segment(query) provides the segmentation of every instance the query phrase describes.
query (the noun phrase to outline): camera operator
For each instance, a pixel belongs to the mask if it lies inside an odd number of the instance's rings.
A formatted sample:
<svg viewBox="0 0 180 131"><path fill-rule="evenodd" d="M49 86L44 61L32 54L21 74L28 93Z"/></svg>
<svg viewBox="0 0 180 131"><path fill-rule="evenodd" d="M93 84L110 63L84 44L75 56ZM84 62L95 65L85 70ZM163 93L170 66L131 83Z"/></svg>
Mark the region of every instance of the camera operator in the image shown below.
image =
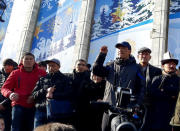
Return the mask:
<svg viewBox="0 0 180 131"><path fill-rule="evenodd" d="M145 78L144 78L140 69L140 68L136 62L135 58L131 55L131 47L129 43L125 41L121 43L118 43L114 46L117 48L118 52L118 57L113 62L107 63L109 64L105 66L107 73L106 79L107 77L105 92L103 100L106 102L108 102L112 105L115 106L117 101L116 95L118 86L119 87L128 88L132 89L133 95L135 95L137 98L137 102L136 106L138 107L138 106L141 102L143 98L144 92L145 82ZM107 46L102 46L100 50L100 53L96 60L94 64L94 66L97 66L102 67L106 56L108 51L108 50ZM105 112L103 116L102 127L102 131L109 131L110 129L110 119L109 115Z"/></svg>

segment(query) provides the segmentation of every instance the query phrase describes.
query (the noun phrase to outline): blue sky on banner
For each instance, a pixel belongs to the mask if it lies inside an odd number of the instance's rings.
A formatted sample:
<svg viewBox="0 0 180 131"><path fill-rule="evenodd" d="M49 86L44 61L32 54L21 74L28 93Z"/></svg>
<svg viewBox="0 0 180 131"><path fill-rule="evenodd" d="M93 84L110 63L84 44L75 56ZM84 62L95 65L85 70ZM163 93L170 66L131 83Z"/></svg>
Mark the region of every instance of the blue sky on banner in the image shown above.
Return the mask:
<svg viewBox="0 0 180 131"><path fill-rule="evenodd" d="M42 60L59 52L75 44L75 33L77 26L78 17L81 5L81 0L43 0L41 4L41 6L37 25L36 30L34 36L32 47L32 51L35 55L37 59L38 60ZM52 48L56 47L56 49Z"/></svg>
<svg viewBox="0 0 180 131"><path fill-rule="evenodd" d="M170 3L170 8L169 23L168 41L168 49L172 54L173 52L174 57L178 59L180 59L180 36L179 38L180 34L180 1L178 0L171 0ZM178 65L179 67L180 65L180 61Z"/></svg>
<svg viewBox="0 0 180 131"><path fill-rule="evenodd" d="M5 36L6 32L10 17L11 13L14 0L4 0L5 4L6 2L7 7L4 13L2 18L4 18L2 19L6 21L2 23L1 21L0 24L0 52L1 50Z"/></svg>

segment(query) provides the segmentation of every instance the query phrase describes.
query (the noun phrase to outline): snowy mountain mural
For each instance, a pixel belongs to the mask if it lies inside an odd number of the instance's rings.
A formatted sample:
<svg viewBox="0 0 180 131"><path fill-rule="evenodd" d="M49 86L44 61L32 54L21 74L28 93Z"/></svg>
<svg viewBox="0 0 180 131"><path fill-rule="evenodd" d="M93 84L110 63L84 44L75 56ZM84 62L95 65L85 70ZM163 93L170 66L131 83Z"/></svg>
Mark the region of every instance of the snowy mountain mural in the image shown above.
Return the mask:
<svg viewBox="0 0 180 131"><path fill-rule="evenodd" d="M170 14L173 14L177 12L180 12L180 0L171 0L170 3Z"/></svg>
<svg viewBox="0 0 180 131"><path fill-rule="evenodd" d="M81 4L81 0L42 0L39 17L34 36L32 47L32 53L35 54L36 58L37 61L41 61L46 59L49 57L51 57L56 54L66 50L68 48L69 48L75 44L76 34L77 24L79 12Z"/></svg>
<svg viewBox="0 0 180 131"><path fill-rule="evenodd" d="M152 19L152 13L154 6L154 0L108 0L104 1L98 2L97 3L94 15L94 24L92 28L92 33L91 40L98 38L103 36L130 26L133 25L134 25L147 20Z"/></svg>

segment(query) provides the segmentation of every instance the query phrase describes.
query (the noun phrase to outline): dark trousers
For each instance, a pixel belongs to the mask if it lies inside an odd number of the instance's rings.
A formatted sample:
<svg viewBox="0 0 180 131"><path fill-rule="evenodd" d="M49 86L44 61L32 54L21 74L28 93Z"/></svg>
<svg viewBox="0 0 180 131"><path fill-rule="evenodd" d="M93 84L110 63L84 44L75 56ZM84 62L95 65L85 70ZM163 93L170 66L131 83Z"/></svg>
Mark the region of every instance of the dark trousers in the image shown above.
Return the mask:
<svg viewBox="0 0 180 131"><path fill-rule="evenodd" d="M180 131L180 126L173 126L172 129L172 131Z"/></svg>
<svg viewBox="0 0 180 131"><path fill-rule="evenodd" d="M35 113L34 122L34 128L35 128L41 125L46 124L47 124L48 120L47 119L47 115L46 111L41 110L37 109L36 109Z"/></svg>
<svg viewBox="0 0 180 131"><path fill-rule="evenodd" d="M25 108L19 105L15 105L12 109L12 122L11 131L31 131L33 130L34 116L34 108Z"/></svg>

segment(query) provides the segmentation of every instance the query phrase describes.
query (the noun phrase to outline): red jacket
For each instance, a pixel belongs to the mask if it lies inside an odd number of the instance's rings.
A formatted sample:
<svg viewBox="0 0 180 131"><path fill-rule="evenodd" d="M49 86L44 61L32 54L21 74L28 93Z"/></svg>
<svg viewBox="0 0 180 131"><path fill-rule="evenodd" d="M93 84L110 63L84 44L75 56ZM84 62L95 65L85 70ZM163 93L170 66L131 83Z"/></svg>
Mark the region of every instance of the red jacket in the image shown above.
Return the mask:
<svg viewBox="0 0 180 131"><path fill-rule="evenodd" d="M12 72L11 73L3 85L1 89L1 92L4 96L9 98L9 95L14 92L15 93L19 94L19 98L18 101L12 101L11 105L13 106L16 105L21 105L23 107L30 108L34 106L34 103L29 104L27 101L28 97L31 95L32 91L34 88L36 84L36 83L39 79L41 77L46 75L46 72L40 69L38 69L38 65L36 63L32 72L26 72L23 67L23 65L21 65L20 64L19 69L15 70Z"/></svg>

